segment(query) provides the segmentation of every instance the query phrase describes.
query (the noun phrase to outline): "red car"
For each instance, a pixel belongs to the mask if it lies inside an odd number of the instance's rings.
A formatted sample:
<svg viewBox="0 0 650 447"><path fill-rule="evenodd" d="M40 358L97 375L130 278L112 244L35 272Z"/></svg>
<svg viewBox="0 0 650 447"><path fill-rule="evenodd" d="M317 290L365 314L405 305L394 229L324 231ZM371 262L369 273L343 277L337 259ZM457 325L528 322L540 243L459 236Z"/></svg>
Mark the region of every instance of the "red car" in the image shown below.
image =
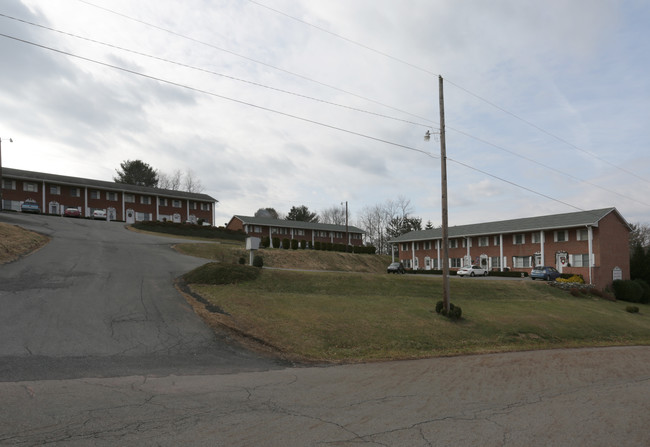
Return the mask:
<svg viewBox="0 0 650 447"><path fill-rule="evenodd" d="M81 214L78 208L66 208L64 212L64 216L67 217L74 217L78 218L81 217Z"/></svg>

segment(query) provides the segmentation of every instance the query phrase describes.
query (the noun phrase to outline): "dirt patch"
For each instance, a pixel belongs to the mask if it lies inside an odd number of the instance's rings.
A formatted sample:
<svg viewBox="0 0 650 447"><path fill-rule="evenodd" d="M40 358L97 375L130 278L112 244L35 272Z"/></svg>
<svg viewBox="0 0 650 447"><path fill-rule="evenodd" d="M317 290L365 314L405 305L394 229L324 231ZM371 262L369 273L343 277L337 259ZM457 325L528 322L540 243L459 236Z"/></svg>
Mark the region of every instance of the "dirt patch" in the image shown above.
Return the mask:
<svg viewBox="0 0 650 447"><path fill-rule="evenodd" d="M21 228L17 226L4 223L0 223L0 264L12 262L37 250L49 242L49 238L43 235Z"/></svg>

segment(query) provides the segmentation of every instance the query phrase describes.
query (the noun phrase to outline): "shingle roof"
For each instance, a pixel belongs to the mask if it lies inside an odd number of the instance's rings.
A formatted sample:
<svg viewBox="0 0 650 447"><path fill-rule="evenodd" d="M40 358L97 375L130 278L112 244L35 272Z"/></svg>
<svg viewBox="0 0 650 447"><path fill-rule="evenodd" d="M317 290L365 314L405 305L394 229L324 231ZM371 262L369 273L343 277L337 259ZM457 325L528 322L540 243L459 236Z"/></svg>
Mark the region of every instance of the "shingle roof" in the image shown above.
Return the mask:
<svg viewBox="0 0 650 447"><path fill-rule="evenodd" d="M345 232L346 230L346 225L340 225L321 223L285 220L262 217L256 217L236 215L233 217L241 220L243 224L290 228L328 231ZM364 231L352 225L348 225L348 232L353 233L365 233Z"/></svg>
<svg viewBox="0 0 650 447"><path fill-rule="evenodd" d="M188 199L207 202L219 202L208 194L193 193L142 186L82 178L54 174L44 173L7 168L2 168L2 173L3 177L9 177L23 180L40 181L44 181L61 185L66 185L78 187L92 187L105 190L117 191L121 191L129 193L138 193L162 196L164 197Z"/></svg>
<svg viewBox="0 0 650 447"><path fill-rule="evenodd" d="M615 208L605 208L603 209L525 218L457 226L448 227L448 234L450 238L494 235L499 234L570 228L588 226L598 226L598 222L611 212L615 212L624 223L628 225ZM389 241L393 243L438 239L442 239L442 228L417 231L407 233Z"/></svg>

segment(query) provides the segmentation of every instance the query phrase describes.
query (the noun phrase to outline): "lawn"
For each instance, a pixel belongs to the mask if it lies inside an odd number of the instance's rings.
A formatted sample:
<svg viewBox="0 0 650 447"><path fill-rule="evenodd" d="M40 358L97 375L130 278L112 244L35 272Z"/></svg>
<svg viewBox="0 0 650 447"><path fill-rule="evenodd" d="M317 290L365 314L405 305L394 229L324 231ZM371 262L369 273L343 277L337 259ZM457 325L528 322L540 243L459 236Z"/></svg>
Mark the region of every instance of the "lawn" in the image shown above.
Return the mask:
<svg viewBox="0 0 650 447"><path fill-rule="evenodd" d="M435 305L441 295L441 278L404 275L275 271L265 269L257 279L236 284L213 286L193 284L191 289L225 312L211 315L211 322L227 326L273 347L286 358L314 362L346 362L420 358L450 355L568 347L650 344L650 306L640 304L641 312L633 315L625 311L626 303L609 301L589 295L576 297L541 282L523 281L489 281L451 278L451 302L463 308L462 321L453 322L435 313Z"/></svg>

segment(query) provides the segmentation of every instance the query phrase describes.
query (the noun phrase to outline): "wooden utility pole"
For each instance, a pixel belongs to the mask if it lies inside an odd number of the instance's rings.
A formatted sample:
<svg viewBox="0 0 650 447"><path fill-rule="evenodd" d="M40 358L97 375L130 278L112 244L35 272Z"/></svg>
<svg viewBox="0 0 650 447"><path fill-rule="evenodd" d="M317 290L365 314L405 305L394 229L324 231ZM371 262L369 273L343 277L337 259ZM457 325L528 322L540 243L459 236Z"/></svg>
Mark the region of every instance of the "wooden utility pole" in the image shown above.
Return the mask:
<svg viewBox="0 0 650 447"><path fill-rule="evenodd" d="M443 302L446 311L449 315L450 307L449 264L448 220L448 205L447 182L446 155L445 125L444 112L443 80L442 76L439 76L439 96L440 118L440 130L441 174L442 224L443 265L442 267L443 277Z"/></svg>

